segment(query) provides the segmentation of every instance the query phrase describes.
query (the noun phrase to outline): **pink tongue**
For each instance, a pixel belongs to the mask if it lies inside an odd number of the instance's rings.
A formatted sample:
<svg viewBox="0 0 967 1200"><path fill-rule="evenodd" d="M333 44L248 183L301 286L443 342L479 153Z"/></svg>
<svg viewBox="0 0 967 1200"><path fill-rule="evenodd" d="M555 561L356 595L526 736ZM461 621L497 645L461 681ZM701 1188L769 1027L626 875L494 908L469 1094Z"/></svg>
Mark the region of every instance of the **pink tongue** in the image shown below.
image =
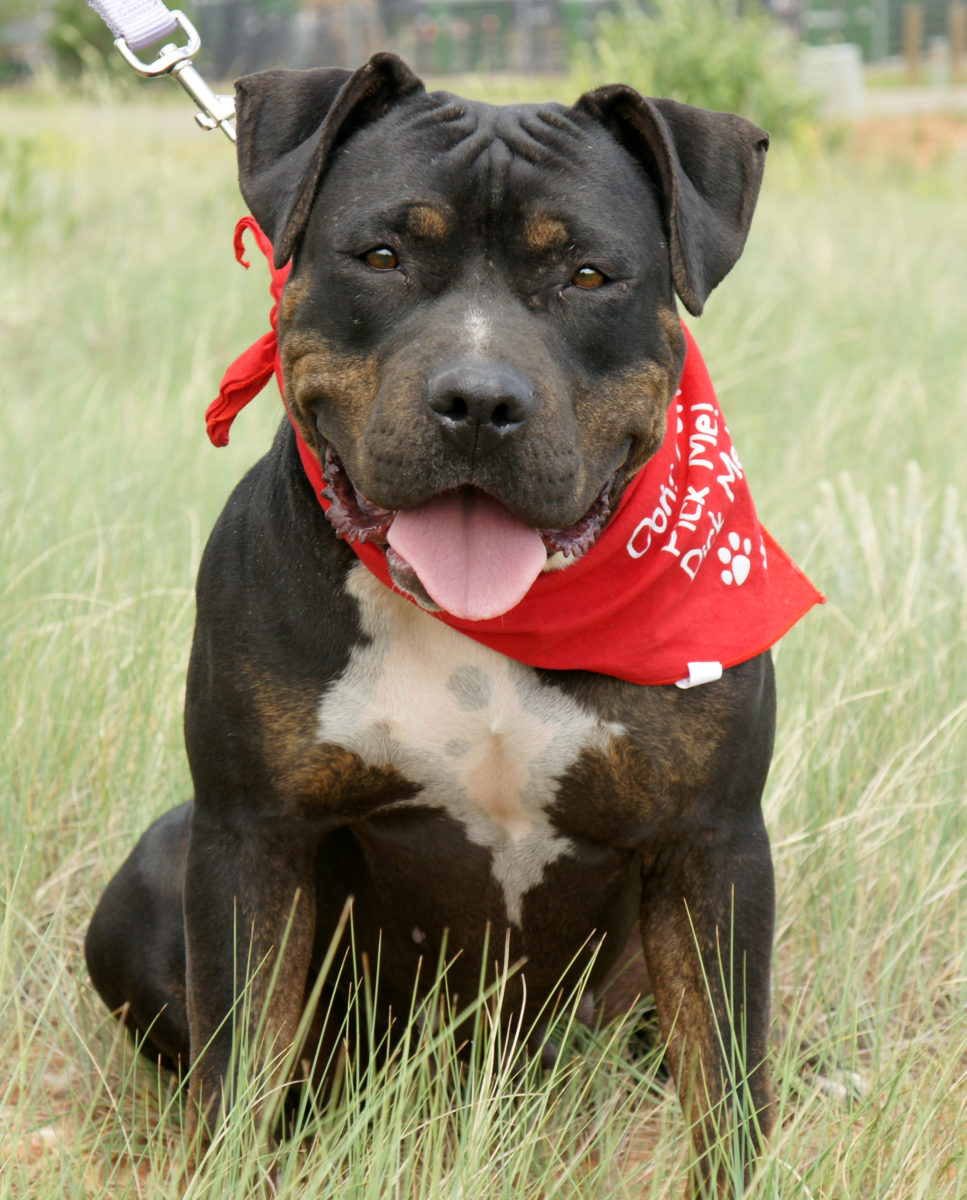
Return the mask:
<svg viewBox="0 0 967 1200"><path fill-rule="evenodd" d="M518 604L546 564L547 552L538 533L515 518L504 506L484 493L472 489L444 493L413 509L398 511L386 536L391 547L408 562L431 598L450 614L463 619L481 620L501 615Z"/></svg>

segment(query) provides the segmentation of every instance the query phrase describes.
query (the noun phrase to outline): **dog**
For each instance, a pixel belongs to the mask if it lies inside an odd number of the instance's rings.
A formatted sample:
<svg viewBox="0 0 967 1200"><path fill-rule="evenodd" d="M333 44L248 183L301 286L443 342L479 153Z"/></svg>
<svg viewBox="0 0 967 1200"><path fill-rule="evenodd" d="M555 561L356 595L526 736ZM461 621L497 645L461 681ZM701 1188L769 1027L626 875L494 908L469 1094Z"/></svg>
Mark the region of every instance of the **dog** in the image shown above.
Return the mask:
<svg viewBox="0 0 967 1200"><path fill-rule="evenodd" d="M200 566L184 725L195 798L152 824L107 888L88 928L85 956L96 988L162 1063L189 1066L189 1125L211 1121L232 1094L232 1010L246 981L239 963L268 964L249 981L251 1033L264 1055L291 1046L314 984L337 1014L347 996L316 978L350 897L356 958L379 964L380 1017L409 1011L415 983L446 953L450 992L475 996L485 958L522 963L503 990L504 1017L526 1022L585 977L584 1011L620 966L631 993L653 992L668 1063L695 1139L694 1194L730 1186L706 1151L738 1123L747 1174L775 1119L766 1054L775 882L760 802L773 747L775 703L770 636L714 663L707 681L623 669L678 621L684 638L714 636L719 608L696 625L677 598L650 625L647 595L595 633L598 610L623 593L622 573L599 572L592 601L567 599L607 544L628 495L682 427L686 340L675 297L694 315L741 255L759 192L769 135L748 121L608 85L572 105L493 106L429 92L399 58L383 52L358 69L260 72L236 84L240 191L288 276L278 309L278 345L287 414L271 448L236 487L213 531ZM774 546L728 530L712 501L739 487L738 459L713 441L720 420L692 413L689 464L712 445L720 472L671 507L677 460L618 546L629 571L659 560L691 587L699 570L737 587ZM544 587L553 595L517 654L512 617Z"/></svg>

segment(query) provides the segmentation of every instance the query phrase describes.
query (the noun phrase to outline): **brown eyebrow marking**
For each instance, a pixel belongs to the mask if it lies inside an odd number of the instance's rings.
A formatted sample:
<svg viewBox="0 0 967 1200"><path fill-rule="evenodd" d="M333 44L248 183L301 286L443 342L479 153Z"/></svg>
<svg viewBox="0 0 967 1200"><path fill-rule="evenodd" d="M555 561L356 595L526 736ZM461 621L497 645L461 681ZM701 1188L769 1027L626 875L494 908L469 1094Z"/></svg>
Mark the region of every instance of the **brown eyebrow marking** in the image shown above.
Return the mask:
<svg viewBox="0 0 967 1200"><path fill-rule="evenodd" d="M441 240L449 233L449 214L442 209L428 204L417 204L408 210L407 222L410 232L415 236L437 241Z"/></svg>
<svg viewBox="0 0 967 1200"><path fill-rule="evenodd" d="M537 253L545 253L562 247L570 240L565 223L558 218L545 213L538 213L527 216L524 228L524 240L529 249Z"/></svg>

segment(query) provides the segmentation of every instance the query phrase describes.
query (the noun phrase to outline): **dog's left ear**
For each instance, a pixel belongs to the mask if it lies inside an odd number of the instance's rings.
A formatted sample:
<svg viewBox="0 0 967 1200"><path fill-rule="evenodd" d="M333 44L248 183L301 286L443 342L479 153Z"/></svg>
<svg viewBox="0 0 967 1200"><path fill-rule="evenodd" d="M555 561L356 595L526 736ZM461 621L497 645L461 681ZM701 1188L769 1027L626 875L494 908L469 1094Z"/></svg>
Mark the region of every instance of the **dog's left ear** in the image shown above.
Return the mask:
<svg viewBox="0 0 967 1200"><path fill-rule="evenodd" d="M754 124L733 114L715 112L665 99L646 99L626 85L610 85L584 94L573 107L603 123L657 183L664 210L670 245L673 285L690 313L700 315L707 297L738 260L746 240L761 183L770 135Z"/></svg>
<svg viewBox="0 0 967 1200"><path fill-rule="evenodd" d="M236 82L236 123L239 184L244 200L274 247L275 266L281 267L291 256L303 232L327 162L333 151L355 130L383 115L405 97L424 90L422 83L398 56L380 52L354 72L336 67L299 71L272 70L243 77Z"/></svg>

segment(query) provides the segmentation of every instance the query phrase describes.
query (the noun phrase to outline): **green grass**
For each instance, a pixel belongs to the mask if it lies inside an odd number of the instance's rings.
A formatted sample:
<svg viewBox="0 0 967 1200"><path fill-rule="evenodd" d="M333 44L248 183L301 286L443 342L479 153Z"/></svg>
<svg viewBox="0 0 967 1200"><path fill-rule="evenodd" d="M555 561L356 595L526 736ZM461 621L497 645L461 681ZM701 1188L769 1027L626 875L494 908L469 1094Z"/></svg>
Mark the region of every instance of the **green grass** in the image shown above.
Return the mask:
<svg viewBox="0 0 967 1200"><path fill-rule="evenodd" d="M967 514L962 465L967 458L967 172L955 159L927 174L778 149L746 254L694 328L716 382L764 521L830 597L779 646L780 729L766 803L779 878L773 1055L781 1122L752 1193L756 1197L960 1198L967 1195L967 982L965 978L967 852ZM192 582L205 535L234 481L267 443L280 411L270 390L238 420L227 451L208 446L202 416L226 364L267 326L265 271L242 272L232 260L231 227L241 211L228 144L195 132L185 106L139 104L123 109L3 96L0 110L0 348L5 396L0 412L0 896L0 1197L249 1196L264 1159L243 1105L197 1174L187 1175L172 1084L140 1063L92 993L81 959L82 932L100 890L147 821L189 794L180 730L183 681L192 622ZM576 1032L553 1075L507 1075L491 1039L468 1080L453 1067L446 1026L371 1087L307 1118L306 1141L286 1144L278 1166L283 1195L371 1197L665 1197L679 1191L688 1154L682 1117L650 1058L628 1057L629 1031Z"/></svg>

